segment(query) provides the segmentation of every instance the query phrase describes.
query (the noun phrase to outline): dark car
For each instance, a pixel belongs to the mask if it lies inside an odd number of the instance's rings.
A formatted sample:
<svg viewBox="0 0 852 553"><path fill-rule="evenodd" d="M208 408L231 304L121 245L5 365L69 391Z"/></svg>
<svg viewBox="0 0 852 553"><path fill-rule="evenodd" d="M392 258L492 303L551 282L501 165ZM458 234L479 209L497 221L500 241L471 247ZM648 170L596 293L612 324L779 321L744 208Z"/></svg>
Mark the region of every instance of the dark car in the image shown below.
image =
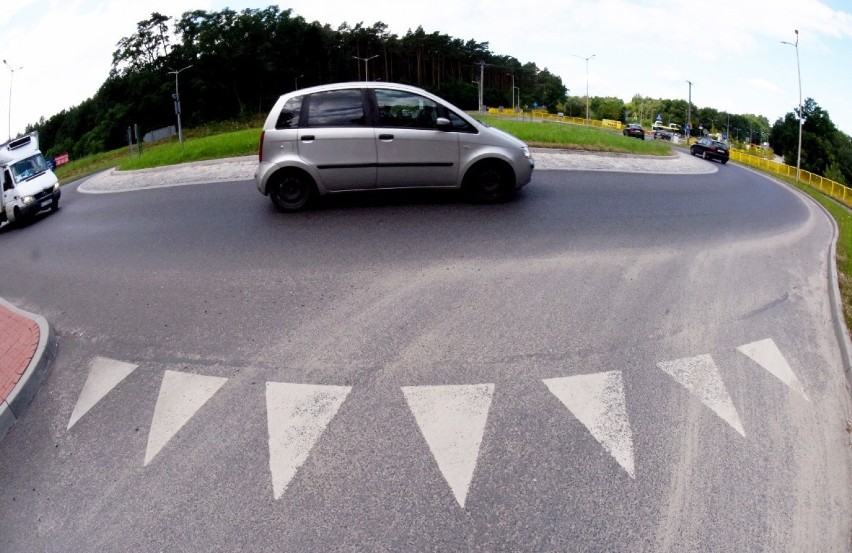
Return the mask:
<svg viewBox="0 0 852 553"><path fill-rule="evenodd" d="M670 131L664 130L654 130L654 139L672 140L674 134Z"/></svg>
<svg viewBox="0 0 852 553"><path fill-rule="evenodd" d="M623 135L625 136L639 138L643 140L645 139L645 132L642 126L635 123L631 123L626 126L623 130Z"/></svg>
<svg viewBox="0 0 852 553"><path fill-rule="evenodd" d="M724 165L729 159L729 148L725 143L708 138L701 138L694 144L690 146L690 153L693 155L698 155L706 159L717 159Z"/></svg>

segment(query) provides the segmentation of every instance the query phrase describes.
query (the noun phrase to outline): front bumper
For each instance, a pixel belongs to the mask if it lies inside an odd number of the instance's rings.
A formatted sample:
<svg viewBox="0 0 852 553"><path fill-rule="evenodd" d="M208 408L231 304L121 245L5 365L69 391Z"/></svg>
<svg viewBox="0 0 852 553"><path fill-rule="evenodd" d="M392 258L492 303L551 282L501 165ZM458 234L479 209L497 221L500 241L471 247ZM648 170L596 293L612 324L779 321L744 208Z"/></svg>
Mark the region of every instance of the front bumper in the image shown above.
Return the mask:
<svg viewBox="0 0 852 553"><path fill-rule="evenodd" d="M45 194L39 194L36 200L28 204L21 206L20 211L24 217L29 217L43 210L48 209L53 205L58 202L61 196L61 191L57 189Z"/></svg>

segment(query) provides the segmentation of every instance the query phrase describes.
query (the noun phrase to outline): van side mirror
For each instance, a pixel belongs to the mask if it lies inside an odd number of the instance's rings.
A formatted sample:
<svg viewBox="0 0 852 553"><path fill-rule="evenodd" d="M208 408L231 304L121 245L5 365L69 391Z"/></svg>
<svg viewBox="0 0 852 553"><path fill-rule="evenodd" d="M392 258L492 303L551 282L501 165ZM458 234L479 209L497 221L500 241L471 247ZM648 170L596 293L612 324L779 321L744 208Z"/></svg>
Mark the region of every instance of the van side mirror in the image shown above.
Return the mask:
<svg viewBox="0 0 852 553"><path fill-rule="evenodd" d="M439 129L443 130L447 130L451 129L452 125L451 121L447 118L443 117L438 117L436 120L436 124Z"/></svg>

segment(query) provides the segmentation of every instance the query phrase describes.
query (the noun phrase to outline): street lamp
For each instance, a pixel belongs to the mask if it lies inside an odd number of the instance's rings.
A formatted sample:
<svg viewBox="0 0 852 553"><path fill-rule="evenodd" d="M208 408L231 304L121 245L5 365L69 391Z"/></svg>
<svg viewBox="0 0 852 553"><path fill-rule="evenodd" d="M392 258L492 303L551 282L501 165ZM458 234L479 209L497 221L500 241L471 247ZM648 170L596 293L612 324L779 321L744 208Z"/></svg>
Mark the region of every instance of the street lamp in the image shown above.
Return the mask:
<svg viewBox="0 0 852 553"><path fill-rule="evenodd" d="M4 58L3 62L9 69L11 72L10 81L9 100L9 104L8 111L9 109L8 122L8 140L11 140L11 117L12 95L12 88L14 73L17 70L23 69L23 67L19 67L15 70Z"/></svg>
<svg viewBox="0 0 852 553"><path fill-rule="evenodd" d="M179 91L179 84L178 79L179 73L194 66L190 65L178 70L172 70L167 73L175 75L175 85L176 85L174 97L175 107L175 111L177 118L177 122L179 138L179 142L183 147L183 139L181 121L181 111Z"/></svg>
<svg viewBox="0 0 852 553"><path fill-rule="evenodd" d="M798 145L797 168L797 183L800 180L801 164L802 134L803 120L804 116L802 106L801 77L798 47L799 32L795 29L796 39L795 43L791 43L786 41L781 41L781 43L793 46L796 50L797 70L798 74L799 94L799 128Z"/></svg>
<svg viewBox="0 0 852 553"><path fill-rule="evenodd" d="M377 57L378 57L378 55L374 55L368 58L364 58L356 56L351 56L355 59L364 61L365 68L365 72L364 79L365 81L369 80L368 75L368 62L373 59Z"/></svg>
<svg viewBox="0 0 852 553"><path fill-rule="evenodd" d="M588 64L589 60L595 57L597 54L592 54L591 56L585 57L577 55L572 56L585 60L586 64L586 110L586 124L589 124L589 93Z"/></svg>
<svg viewBox="0 0 852 553"><path fill-rule="evenodd" d="M514 75L512 74L506 74L512 78L512 109L514 115L514 93L515 89L514 82Z"/></svg>

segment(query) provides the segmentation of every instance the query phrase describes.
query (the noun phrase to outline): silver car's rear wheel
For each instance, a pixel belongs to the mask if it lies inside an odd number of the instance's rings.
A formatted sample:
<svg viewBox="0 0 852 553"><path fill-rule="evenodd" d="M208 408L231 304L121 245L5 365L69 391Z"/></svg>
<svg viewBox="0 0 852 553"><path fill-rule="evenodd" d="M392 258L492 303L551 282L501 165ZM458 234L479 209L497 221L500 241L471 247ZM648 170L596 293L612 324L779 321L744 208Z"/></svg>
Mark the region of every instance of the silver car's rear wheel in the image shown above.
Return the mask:
<svg viewBox="0 0 852 553"><path fill-rule="evenodd" d="M314 197L316 188L314 183L310 176L301 171L292 170L275 175L269 186L269 195L276 208L285 212L299 211L305 209L311 202Z"/></svg>

